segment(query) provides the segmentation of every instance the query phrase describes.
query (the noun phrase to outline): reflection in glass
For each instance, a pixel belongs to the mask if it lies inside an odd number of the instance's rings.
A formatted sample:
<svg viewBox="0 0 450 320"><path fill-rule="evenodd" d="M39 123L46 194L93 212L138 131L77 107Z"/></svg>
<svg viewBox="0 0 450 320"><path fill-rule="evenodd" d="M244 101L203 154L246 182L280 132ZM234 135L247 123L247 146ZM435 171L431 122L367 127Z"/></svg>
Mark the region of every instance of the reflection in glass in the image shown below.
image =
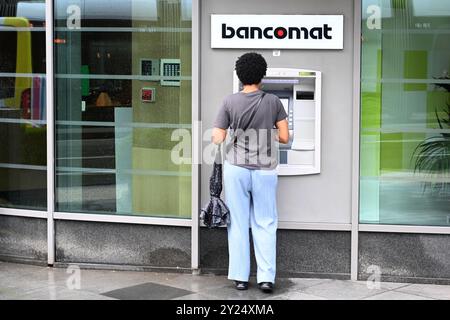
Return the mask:
<svg viewBox="0 0 450 320"><path fill-rule="evenodd" d="M185 8L189 1L157 0L139 1L107 0L108 5L102 5L105 1L81 1L81 6L71 5L66 1L55 0L56 76L56 206L59 211L155 216L183 218L190 218L191 186L190 165L177 165L171 161L172 148L179 142L171 140L171 133L178 128L191 129L191 22ZM151 92L152 99L143 98L142 93L144 88L147 95Z"/></svg>
<svg viewBox="0 0 450 320"><path fill-rule="evenodd" d="M46 210L46 109L45 48L45 31L44 27L45 5L44 1L10 1L0 0L0 207L7 207Z"/></svg>
<svg viewBox="0 0 450 320"><path fill-rule="evenodd" d="M363 33L362 54L361 115L360 222L365 223L450 226L450 100L449 91L450 81L448 73L450 66L450 2L438 0L423 1L409 0L401 1L363 0L362 12L376 12L373 6L381 10L381 22L376 24L374 15L363 15L362 28Z"/></svg>

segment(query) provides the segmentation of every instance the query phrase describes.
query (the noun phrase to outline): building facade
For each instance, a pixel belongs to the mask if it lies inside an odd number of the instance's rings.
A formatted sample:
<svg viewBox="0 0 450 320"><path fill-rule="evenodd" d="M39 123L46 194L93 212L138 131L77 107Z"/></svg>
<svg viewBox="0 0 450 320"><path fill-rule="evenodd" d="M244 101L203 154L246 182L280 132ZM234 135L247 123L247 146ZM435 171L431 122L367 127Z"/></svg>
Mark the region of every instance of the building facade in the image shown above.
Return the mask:
<svg viewBox="0 0 450 320"><path fill-rule="evenodd" d="M315 135L315 161L320 162L320 172L279 176L278 275L365 280L374 275L390 281L450 283L450 107L448 71L450 67L450 2L443 0L283 0L276 2L268 0L227 1L213 0L70 0L36 1L0 0L0 260L59 266L74 264L86 267L123 269L197 271L222 274L227 271L228 259L226 229L210 230L201 226L198 213L209 198L210 163L204 159L212 150L209 142L210 130L223 97L233 91L234 61L246 51L257 51L266 58L269 68L315 70L321 73L320 117L314 117L319 129ZM317 21L328 15L342 16L342 49L212 47L215 29L211 27L212 15L316 15ZM304 117L304 129L311 125Z"/></svg>

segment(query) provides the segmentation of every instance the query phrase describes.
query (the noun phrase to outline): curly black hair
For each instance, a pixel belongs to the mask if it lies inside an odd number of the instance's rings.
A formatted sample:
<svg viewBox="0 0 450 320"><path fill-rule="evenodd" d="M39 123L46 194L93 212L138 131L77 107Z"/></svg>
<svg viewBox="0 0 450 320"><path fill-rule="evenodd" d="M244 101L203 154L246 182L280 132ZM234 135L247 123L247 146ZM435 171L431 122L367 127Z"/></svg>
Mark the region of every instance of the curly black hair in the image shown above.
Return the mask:
<svg viewBox="0 0 450 320"><path fill-rule="evenodd" d="M235 69L238 77L242 84L247 85L256 84L260 83L262 79L266 74L267 64L263 56L257 53L253 52L249 52L244 54L238 58L235 65Z"/></svg>

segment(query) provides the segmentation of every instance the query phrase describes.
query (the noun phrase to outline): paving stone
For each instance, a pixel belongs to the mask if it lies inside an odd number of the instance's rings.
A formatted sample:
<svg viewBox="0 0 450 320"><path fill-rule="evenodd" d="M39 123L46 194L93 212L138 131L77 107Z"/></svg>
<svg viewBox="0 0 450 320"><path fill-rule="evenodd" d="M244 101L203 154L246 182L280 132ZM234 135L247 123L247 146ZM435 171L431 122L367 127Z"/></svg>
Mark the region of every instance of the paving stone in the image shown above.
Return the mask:
<svg viewBox="0 0 450 320"><path fill-rule="evenodd" d="M202 295L207 295L219 300L260 300L268 297L268 295L262 292L257 288L253 285L250 285L248 290L244 290L242 291L236 290L232 284L230 284L225 286L218 288L208 290L202 293Z"/></svg>
<svg viewBox="0 0 450 320"><path fill-rule="evenodd" d="M266 298L266 300L326 300L325 298L312 295L301 292L290 292L285 294Z"/></svg>
<svg viewBox="0 0 450 320"><path fill-rule="evenodd" d="M405 286L409 284L402 283L390 282L379 282L379 288L383 290L392 290L400 288ZM375 283L371 281L355 281L355 283L358 283L364 285L364 286L375 285Z"/></svg>
<svg viewBox="0 0 450 320"><path fill-rule="evenodd" d="M329 279L325 279L305 278L291 278L290 280L292 281L295 286L295 288L302 289L303 289L317 285L333 281Z"/></svg>
<svg viewBox="0 0 450 320"><path fill-rule="evenodd" d="M362 300L434 300L431 298L421 297L421 296L403 293L401 292L392 291L389 291L365 298Z"/></svg>
<svg viewBox="0 0 450 320"><path fill-rule="evenodd" d="M163 279L165 278L156 279L155 282L173 286L198 293L201 293L211 289L215 289L223 287L229 285L230 281L226 276L200 275L202 276L186 275L181 275L171 278Z"/></svg>
<svg viewBox="0 0 450 320"><path fill-rule="evenodd" d="M94 294L90 292L81 290L70 290L64 287L58 287L49 288L51 287L37 289L26 294L13 297L10 299L25 300L110 300L114 298L112 298L100 295Z"/></svg>
<svg viewBox="0 0 450 320"><path fill-rule="evenodd" d="M332 281L320 284L304 289L304 293L310 294L328 299L339 300L351 300L360 299L379 293L387 291L386 289L369 289L365 283L346 281L332 280Z"/></svg>
<svg viewBox="0 0 450 320"><path fill-rule="evenodd" d="M102 295L113 298L123 300L167 300L176 298L188 295L194 292L165 285L150 283L151 282L127 287L103 293Z"/></svg>
<svg viewBox="0 0 450 320"><path fill-rule="evenodd" d="M412 284L405 287L403 287L395 291L406 293L418 295L420 296L433 298L435 299L450 300L450 285L432 285L416 284Z"/></svg>
<svg viewBox="0 0 450 320"><path fill-rule="evenodd" d="M201 294L196 293L188 295L187 295L172 299L175 300L217 300L216 298L209 296Z"/></svg>

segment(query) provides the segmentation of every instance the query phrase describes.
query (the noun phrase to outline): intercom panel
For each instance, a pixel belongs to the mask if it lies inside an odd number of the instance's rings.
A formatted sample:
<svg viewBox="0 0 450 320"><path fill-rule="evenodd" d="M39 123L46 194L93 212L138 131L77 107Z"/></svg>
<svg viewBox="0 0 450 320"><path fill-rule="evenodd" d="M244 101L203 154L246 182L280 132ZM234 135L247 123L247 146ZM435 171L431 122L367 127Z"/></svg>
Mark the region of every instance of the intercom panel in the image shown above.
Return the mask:
<svg viewBox="0 0 450 320"><path fill-rule="evenodd" d="M180 59L161 59L160 64L160 69L161 67L160 73L162 78L161 81L161 86L180 86L180 79L175 79L181 76L181 63ZM172 77L168 79L163 78L166 77Z"/></svg>
<svg viewBox="0 0 450 320"><path fill-rule="evenodd" d="M140 74L143 76L159 76L160 74L160 60L156 59L142 58L140 61Z"/></svg>

